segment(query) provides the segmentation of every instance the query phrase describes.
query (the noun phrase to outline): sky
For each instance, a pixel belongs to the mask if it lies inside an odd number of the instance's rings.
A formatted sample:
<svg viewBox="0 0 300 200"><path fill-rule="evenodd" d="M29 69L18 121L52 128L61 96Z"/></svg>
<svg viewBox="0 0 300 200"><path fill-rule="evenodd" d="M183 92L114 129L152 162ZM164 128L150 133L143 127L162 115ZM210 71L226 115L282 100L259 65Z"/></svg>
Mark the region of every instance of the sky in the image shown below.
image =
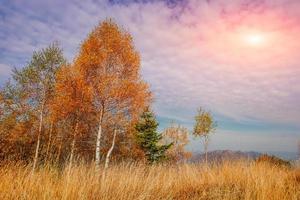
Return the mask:
<svg viewBox="0 0 300 200"><path fill-rule="evenodd" d="M55 40L60 43L69 62L73 60L77 53L81 43L92 29L102 21L111 17L124 29L132 34L136 49L140 52L143 78L149 83L154 95L154 110L160 123L161 131L173 121L187 127L192 131L197 108L201 106L212 112L218 124L217 131L211 136L209 150L224 149L267 152L297 152L297 143L300 138L300 1L294 0L161 0L53 0L0 0L0 84L3 85L8 79L13 67L20 68L28 62L33 52L47 46ZM188 148L192 151L201 151L203 147L200 141L191 137L192 142Z"/></svg>

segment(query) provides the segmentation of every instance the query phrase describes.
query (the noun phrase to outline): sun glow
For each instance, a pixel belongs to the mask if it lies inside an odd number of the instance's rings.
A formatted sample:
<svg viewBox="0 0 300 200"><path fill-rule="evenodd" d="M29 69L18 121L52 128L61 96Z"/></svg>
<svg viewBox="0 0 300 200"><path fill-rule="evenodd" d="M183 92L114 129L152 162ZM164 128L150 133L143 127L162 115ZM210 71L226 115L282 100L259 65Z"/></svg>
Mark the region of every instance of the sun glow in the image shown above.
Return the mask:
<svg viewBox="0 0 300 200"><path fill-rule="evenodd" d="M259 46L263 46L264 45L266 41L266 36L261 33L249 33L251 34L246 34L244 37L244 41L245 41L247 45L259 47Z"/></svg>
<svg viewBox="0 0 300 200"><path fill-rule="evenodd" d="M230 65L246 65L245 62L249 66L254 65L262 67L268 62L268 66L274 65L278 65L279 62L296 57L295 49L300 47L299 43L295 42L296 34L294 33L288 34L288 31L276 29L274 27L262 26L258 24L256 28L246 24L237 26L231 29L221 27L218 31L207 31L203 37L204 39L200 41L198 46L202 45L201 42L205 41L206 48L205 49L207 57L213 58L216 62L229 64ZM285 48L273 48L278 44Z"/></svg>

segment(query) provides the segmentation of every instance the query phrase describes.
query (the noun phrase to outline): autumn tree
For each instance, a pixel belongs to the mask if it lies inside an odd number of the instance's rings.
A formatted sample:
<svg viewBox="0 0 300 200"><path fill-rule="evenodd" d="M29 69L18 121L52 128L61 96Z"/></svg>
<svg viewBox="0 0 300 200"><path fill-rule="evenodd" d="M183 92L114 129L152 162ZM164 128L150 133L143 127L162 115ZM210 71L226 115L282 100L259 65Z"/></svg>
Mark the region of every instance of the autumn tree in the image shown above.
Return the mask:
<svg viewBox="0 0 300 200"><path fill-rule="evenodd" d="M146 156L149 163L156 163L165 159L166 159L166 152L172 145L172 143L166 144L167 145L162 145L160 144L162 139L162 134L158 133L157 130L159 124L158 123L152 111L150 111L148 107L142 114L137 124L136 125L137 137L137 141L139 144L141 148L145 153Z"/></svg>
<svg viewBox="0 0 300 200"><path fill-rule="evenodd" d="M36 145L34 158L33 165L33 171L35 170L38 160L40 148L41 139L41 135L43 131L45 113L48 112L48 107L50 100L53 96L54 86L56 77L56 73L60 66L66 62L63 56L62 51L57 44L58 43L53 43L48 47L39 51L34 52L31 60L28 65L20 70L14 70L13 74L13 78L24 93L27 94L27 101L30 105L34 111L38 120L38 127Z"/></svg>
<svg viewBox="0 0 300 200"><path fill-rule="evenodd" d="M175 125L177 124L172 123L170 127L166 128L163 133L163 138L166 144L167 143L171 143L173 144L167 152L168 159L176 163L182 161L184 161L191 157L191 152L186 151L186 147L189 143L189 133L188 129L180 125Z"/></svg>
<svg viewBox="0 0 300 200"><path fill-rule="evenodd" d="M30 134L34 124L32 123L35 121L35 117L27 101L28 94L21 90L21 88L15 82L9 81L0 91L0 151L0 159L3 160L9 158L12 160L20 160L28 162L31 154L32 149L33 139Z"/></svg>
<svg viewBox="0 0 300 200"><path fill-rule="evenodd" d="M72 142L71 143L69 163L70 168L71 168L74 156L76 145L77 138L84 128L84 124L86 120L91 113L91 97L90 90L85 83L82 76L78 70L72 66L68 65L62 67L57 73L57 78L55 86L55 94L53 100L51 104L51 115L56 122L64 120L64 121L68 121L71 126L71 130L67 131L71 133Z"/></svg>
<svg viewBox="0 0 300 200"><path fill-rule="evenodd" d="M100 24L93 30L82 44L79 54L75 60L74 66L82 75L86 85L90 88L93 108L97 117L97 127L95 155L95 162L97 167L99 166L101 157L101 144L103 133L107 136L115 134L112 138L116 138L120 133L124 133L133 122L137 120L139 115L145 106L149 104L150 95L147 84L140 78L140 59L139 55L135 49L133 44L131 35L109 19ZM111 147L114 148L114 143L112 140Z"/></svg>
<svg viewBox="0 0 300 200"><path fill-rule="evenodd" d="M195 122L193 134L194 136L204 138L204 143L205 161L207 165L208 160L207 155L208 145L209 139L209 135L215 131L216 129L216 122L215 122L211 113L207 111L200 107L196 116L195 117Z"/></svg>

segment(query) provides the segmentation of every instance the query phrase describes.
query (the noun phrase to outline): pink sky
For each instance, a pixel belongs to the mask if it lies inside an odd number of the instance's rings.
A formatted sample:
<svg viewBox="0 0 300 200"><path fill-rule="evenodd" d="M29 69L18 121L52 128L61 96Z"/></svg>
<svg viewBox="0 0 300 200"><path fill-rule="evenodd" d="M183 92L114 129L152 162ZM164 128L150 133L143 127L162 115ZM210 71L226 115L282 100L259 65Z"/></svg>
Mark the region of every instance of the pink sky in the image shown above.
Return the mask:
<svg viewBox="0 0 300 200"><path fill-rule="evenodd" d="M80 43L97 23L106 18L111 17L132 34L137 49L141 55L143 76L150 84L155 96L154 108L158 116L162 121L175 120L191 128L195 111L198 106L203 106L213 112L220 124L219 131L220 138L227 136L230 131L232 142L239 134L246 138L250 133L252 138L246 150L255 149L263 149L291 151L296 151L296 141L291 145L289 141L295 141L300 137L300 9L300 1L296 0L193 0L161 1L155 0L139 1L127 0L73 1L5 0L0 5L0 49L0 82L7 80L11 68L24 66L29 59L33 51L46 46L55 40L61 42L65 54L70 61L74 58ZM265 141L264 145L257 143L261 134ZM286 142L278 142L282 134L286 135ZM259 42L251 42L252 38L258 37ZM221 141L215 147L224 146ZM227 145L234 147L234 142ZM270 145L275 136L274 143ZM269 145L266 138L270 139ZM161 126L167 126L165 122Z"/></svg>

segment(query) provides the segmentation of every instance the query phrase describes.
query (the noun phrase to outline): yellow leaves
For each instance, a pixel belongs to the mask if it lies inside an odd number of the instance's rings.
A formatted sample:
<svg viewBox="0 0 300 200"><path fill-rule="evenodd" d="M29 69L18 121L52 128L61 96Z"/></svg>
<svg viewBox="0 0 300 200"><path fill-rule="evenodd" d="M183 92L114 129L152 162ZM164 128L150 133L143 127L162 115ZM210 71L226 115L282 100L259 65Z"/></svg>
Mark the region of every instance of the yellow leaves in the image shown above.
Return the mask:
<svg viewBox="0 0 300 200"><path fill-rule="evenodd" d="M198 113L195 118L196 123L194 127L194 132L193 134L197 136L206 136L214 131L215 131L216 125L211 114L211 113L206 111L201 108L199 108L198 111Z"/></svg>
<svg viewBox="0 0 300 200"><path fill-rule="evenodd" d="M167 143L170 142L174 143L173 144L170 148L167 153L168 153L170 158L177 162L178 161L186 159L190 157L191 155L191 153L186 151L185 148L186 146L189 142L189 137L188 139L189 132L186 128L179 125L172 124L171 126L166 129L163 133L163 136Z"/></svg>

